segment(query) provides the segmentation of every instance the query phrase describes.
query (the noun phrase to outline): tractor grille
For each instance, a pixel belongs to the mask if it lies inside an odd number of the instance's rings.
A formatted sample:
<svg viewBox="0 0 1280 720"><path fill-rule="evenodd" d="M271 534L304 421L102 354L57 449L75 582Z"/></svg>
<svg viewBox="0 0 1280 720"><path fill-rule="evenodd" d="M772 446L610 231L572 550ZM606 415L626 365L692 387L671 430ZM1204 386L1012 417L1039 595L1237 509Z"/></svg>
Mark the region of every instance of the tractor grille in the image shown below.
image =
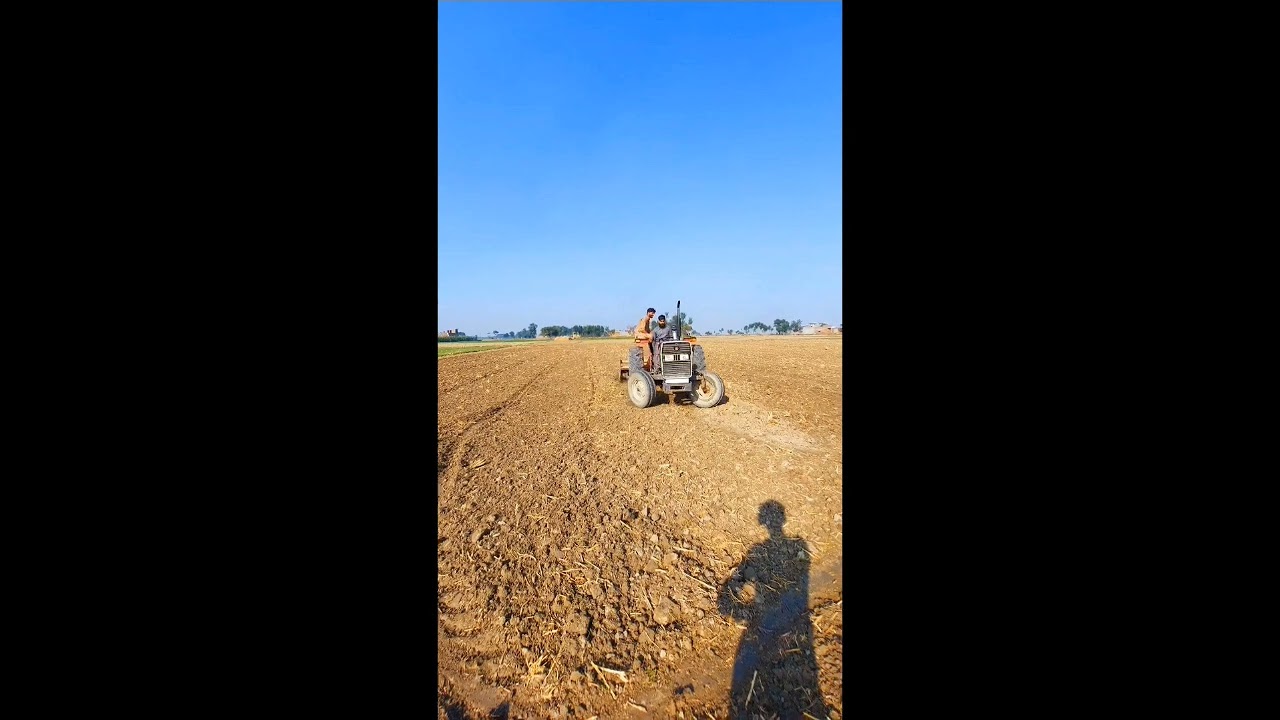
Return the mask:
<svg viewBox="0 0 1280 720"><path fill-rule="evenodd" d="M688 377L692 375L692 349L690 343L683 341L670 341L662 344L661 351L663 358L662 367L664 376L679 377ZM678 358L673 361L669 361L664 358L669 355L674 355ZM683 360L677 359L682 355L689 359Z"/></svg>

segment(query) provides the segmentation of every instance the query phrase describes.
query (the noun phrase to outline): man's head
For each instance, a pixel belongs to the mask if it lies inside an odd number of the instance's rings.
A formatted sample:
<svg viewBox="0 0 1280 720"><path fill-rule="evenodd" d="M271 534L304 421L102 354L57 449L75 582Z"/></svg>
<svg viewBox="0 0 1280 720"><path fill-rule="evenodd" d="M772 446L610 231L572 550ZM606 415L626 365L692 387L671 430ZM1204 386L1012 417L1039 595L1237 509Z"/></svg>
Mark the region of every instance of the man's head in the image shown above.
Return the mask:
<svg viewBox="0 0 1280 720"><path fill-rule="evenodd" d="M665 328L667 324L665 315L659 315L657 319L659 328Z"/></svg>
<svg viewBox="0 0 1280 720"><path fill-rule="evenodd" d="M654 308L650 307L651 308L647 308L646 313L647 317L651 319L653 318L655 312L656 312Z"/></svg>
<svg viewBox="0 0 1280 720"><path fill-rule="evenodd" d="M786 520L785 511L784 507L775 500L769 500L759 506L758 517L758 522L767 528L771 537L782 537L782 527Z"/></svg>

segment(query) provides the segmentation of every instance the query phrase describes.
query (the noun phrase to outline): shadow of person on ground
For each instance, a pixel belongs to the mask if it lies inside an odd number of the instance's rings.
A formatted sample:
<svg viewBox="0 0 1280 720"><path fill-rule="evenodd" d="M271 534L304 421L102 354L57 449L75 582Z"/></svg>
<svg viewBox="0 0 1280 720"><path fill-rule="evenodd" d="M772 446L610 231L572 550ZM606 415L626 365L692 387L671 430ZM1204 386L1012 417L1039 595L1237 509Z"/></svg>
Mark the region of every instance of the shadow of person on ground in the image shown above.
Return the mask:
<svg viewBox="0 0 1280 720"><path fill-rule="evenodd" d="M815 718L827 718L826 707L818 686L818 678L809 611L809 557L804 539L784 536L785 510L778 501L768 500L760 506L757 520L769 530L769 539L750 547L745 559L720 590L718 605L722 615L747 623L736 654L730 699L730 718L776 715L781 720L802 719L805 713Z"/></svg>

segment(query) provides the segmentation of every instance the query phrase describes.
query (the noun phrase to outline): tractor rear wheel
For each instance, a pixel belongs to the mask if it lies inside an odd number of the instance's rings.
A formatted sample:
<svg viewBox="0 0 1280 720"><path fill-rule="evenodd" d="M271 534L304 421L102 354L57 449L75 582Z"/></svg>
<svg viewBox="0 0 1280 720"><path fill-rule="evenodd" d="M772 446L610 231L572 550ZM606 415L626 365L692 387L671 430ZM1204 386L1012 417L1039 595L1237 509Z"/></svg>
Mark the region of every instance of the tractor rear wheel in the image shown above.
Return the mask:
<svg viewBox="0 0 1280 720"><path fill-rule="evenodd" d="M706 363L704 349L700 346L694 346L692 356L694 367L699 371L706 371Z"/></svg>
<svg viewBox="0 0 1280 720"><path fill-rule="evenodd" d="M712 408L723 400L725 393L724 383L716 373L704 372L699 375L698 380L694 385L691 394L695 406L701 408Z"/></svg>
<svg viewBox="0 0 1280 720"><path fill-rule="evenodd" d="M633 347L630 352L628 359L629 373L633 375L639 373L644 373L642 350L638 347Z"/></svg>
<svg viewBox="0 0 1280 720"><path fill-rule="evenodd" d="M653 379L647 372L632 370L628 378L628 395L633 404L640 408L646 408L652 404L656 396L656 386Z"/></svg>

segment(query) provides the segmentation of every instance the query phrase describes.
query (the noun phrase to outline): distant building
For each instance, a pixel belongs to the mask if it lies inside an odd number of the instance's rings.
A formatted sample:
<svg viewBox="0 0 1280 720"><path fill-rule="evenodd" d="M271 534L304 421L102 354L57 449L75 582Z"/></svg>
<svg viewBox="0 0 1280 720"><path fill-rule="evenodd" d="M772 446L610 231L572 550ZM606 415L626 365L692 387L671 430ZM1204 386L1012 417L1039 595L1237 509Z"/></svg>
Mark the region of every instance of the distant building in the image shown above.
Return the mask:
<svg viewBox="0 0 1280 720"><path fill-rule="evenodd" d="M441 331L439 335L442 337L457 337L460 333L458 329L453 329L451 330L447 330Z"/></svg>
<svg viewBox="0 0 1280 720"><path fill-rule="evenodd" d="M801 334L810 335L817 335L836 334L837 330L825 323L814 322L806 324L801 330Z"/></svg>

